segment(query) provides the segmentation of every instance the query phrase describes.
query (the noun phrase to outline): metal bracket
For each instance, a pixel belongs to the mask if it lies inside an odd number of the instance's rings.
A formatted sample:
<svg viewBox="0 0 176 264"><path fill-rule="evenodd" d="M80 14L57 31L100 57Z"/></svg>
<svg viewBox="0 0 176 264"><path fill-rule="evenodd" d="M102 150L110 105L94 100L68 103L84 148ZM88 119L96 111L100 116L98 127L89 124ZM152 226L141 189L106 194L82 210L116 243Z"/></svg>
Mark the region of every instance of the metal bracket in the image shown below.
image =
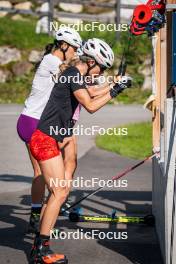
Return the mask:
<svg viewBox="0 0 176 264"><path fill-rule="evenodd" d="M167 4L166 7L167 10L171 10L176 9L176 4Z"/></svg>

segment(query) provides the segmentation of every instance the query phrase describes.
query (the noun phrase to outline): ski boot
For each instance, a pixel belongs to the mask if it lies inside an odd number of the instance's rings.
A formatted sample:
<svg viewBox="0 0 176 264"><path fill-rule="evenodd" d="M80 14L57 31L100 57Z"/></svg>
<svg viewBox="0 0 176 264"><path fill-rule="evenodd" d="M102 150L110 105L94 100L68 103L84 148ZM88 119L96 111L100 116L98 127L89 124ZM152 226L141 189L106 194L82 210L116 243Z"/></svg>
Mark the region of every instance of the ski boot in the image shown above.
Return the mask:
<svg viewBox="0 0 176 264"><path fill-rule="evenodd" d="M36 234L37 233L39 229L40 215L41 214L35 213L32 212L30 217L28 229L28 233Z"/></svg>
<svg viewBox="0 0 176 264"><path fill-rule="evenodd" d="M30 260L29 264L68 264L68 260L67 259L64 255L55 253L50 249L49 244L49 239L40 239L40 237L38 236L36 236L33 247L32 248L30 256Z"/></svg>

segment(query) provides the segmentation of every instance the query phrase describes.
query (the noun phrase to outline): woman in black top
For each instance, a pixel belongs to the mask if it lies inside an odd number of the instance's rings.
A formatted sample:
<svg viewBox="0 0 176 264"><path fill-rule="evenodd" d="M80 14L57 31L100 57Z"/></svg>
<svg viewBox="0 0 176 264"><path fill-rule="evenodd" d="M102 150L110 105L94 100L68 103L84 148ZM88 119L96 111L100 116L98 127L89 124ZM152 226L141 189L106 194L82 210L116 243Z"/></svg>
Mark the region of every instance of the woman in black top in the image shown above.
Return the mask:
<svg viewBox="0 0 176 264"><path fill-rule="evenodd" d="M34 249L31 256L33 263L37 260L44 264L47 258L49 258L54 262L51 263L67 263L67 259L64 255L54 254L50 249L48 244L50 232L53 228L59 213L60 208L68 195L69 189L68 183L65 178L65 173L63 160L58 143L58 142L62 143L64 139L72 136L72 129L73 125L72 118L73 114L79 103L89 112L93 113L102 107L126 88L130 86L131 79L123 78L123 82L113 83L107 86L104 90L103 95L93 98L89 95L84 80L84 76L88 75L101 74L106 68L110 68L112 66L114 59L114 55L108 44L98 39L89 39L84 45L83 50L84 54L76 64L66 69L59 78L53 89L49 100L44 110L37 129L33 134L31 139L30 146L31 151L35 157L39 162L46 183L50 191L46 206L43 213L40 228L40 233L36 235L36 238L34 242ZM57 186L55 185L57 179Z"/></svg>

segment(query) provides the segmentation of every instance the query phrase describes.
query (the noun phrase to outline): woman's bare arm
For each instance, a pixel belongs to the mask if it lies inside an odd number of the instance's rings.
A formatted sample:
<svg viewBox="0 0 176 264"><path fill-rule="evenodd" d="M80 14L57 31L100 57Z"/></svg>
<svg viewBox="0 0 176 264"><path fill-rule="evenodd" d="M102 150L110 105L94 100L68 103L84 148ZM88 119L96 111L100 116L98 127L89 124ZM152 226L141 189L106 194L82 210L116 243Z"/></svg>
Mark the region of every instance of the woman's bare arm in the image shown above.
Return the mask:
<svg viewBox="0 0 176 264"><path fill-rule="evenodd" d="M85 89L80 89L76 91L75 90L74 94L76 98L83 106L89 113L93 113L95 112L108 103L112 98L109 92L102 96L97 98L91 98L87 90Z"/></svg>
<svg viewBox="0 0 176 264"><path fill-rule="evenodd" d="M110 91L110 83L108 83L107 81L102 84L98 85L96 85L88 86L87 88L88 92L91 97L99 97L106 94ZM115 83L114 84L120 80L121 78L121 76L114 76L114 81L111 83Z"/></svg>
<svg viewBox="0 0 176 264"><path fill-rule="evenodd" d="M107 94L109 92L110 88L109 84L105 84L107 85L98 86L100 85L90 86L88 86L87 89L88 92L91 98L92 97L101 96Z"/></svg>
<svg viewBox="0 0 176 264"><path fill-rule="evenodd" d="M115 84L109 87L109 92L101 96L99 96L92 98L89 94L87 90L88 89L79 89L73 92L76 98L83 106L88 112L93 113L95 112L105 105L113 98L115 98L115 97L126 89L132 86L132 78L127 76L123 76L122 81Z"/></svg>

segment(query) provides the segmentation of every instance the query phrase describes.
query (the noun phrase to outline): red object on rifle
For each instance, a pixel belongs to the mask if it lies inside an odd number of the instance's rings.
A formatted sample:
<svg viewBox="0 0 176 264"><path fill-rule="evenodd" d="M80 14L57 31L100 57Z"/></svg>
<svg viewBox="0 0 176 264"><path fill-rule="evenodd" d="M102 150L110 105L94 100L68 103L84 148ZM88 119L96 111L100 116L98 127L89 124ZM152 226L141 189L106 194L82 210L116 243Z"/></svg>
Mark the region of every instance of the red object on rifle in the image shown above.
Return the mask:
<svg viewBox="0 0 176 264"><path fill-rule="evenodd" d="M140 5L136 7L134 11L133 17L134 21L139 23L140 24L145 24L149 22L151 20L152 16L152 11L149 6L145 5Z"/></svg>
<svg viewBox="0 0 176 264"><path fill-rule="evenodd" d="M165 6L166 5L164 0L157 1L155 0L150 0L146 3L148 4L142 4L137 6L134 10L132 21L130 26L130 30L132 34L136 35L140 35L151 29L151 31L157 32L162 26L164 22Z"/></svg>

